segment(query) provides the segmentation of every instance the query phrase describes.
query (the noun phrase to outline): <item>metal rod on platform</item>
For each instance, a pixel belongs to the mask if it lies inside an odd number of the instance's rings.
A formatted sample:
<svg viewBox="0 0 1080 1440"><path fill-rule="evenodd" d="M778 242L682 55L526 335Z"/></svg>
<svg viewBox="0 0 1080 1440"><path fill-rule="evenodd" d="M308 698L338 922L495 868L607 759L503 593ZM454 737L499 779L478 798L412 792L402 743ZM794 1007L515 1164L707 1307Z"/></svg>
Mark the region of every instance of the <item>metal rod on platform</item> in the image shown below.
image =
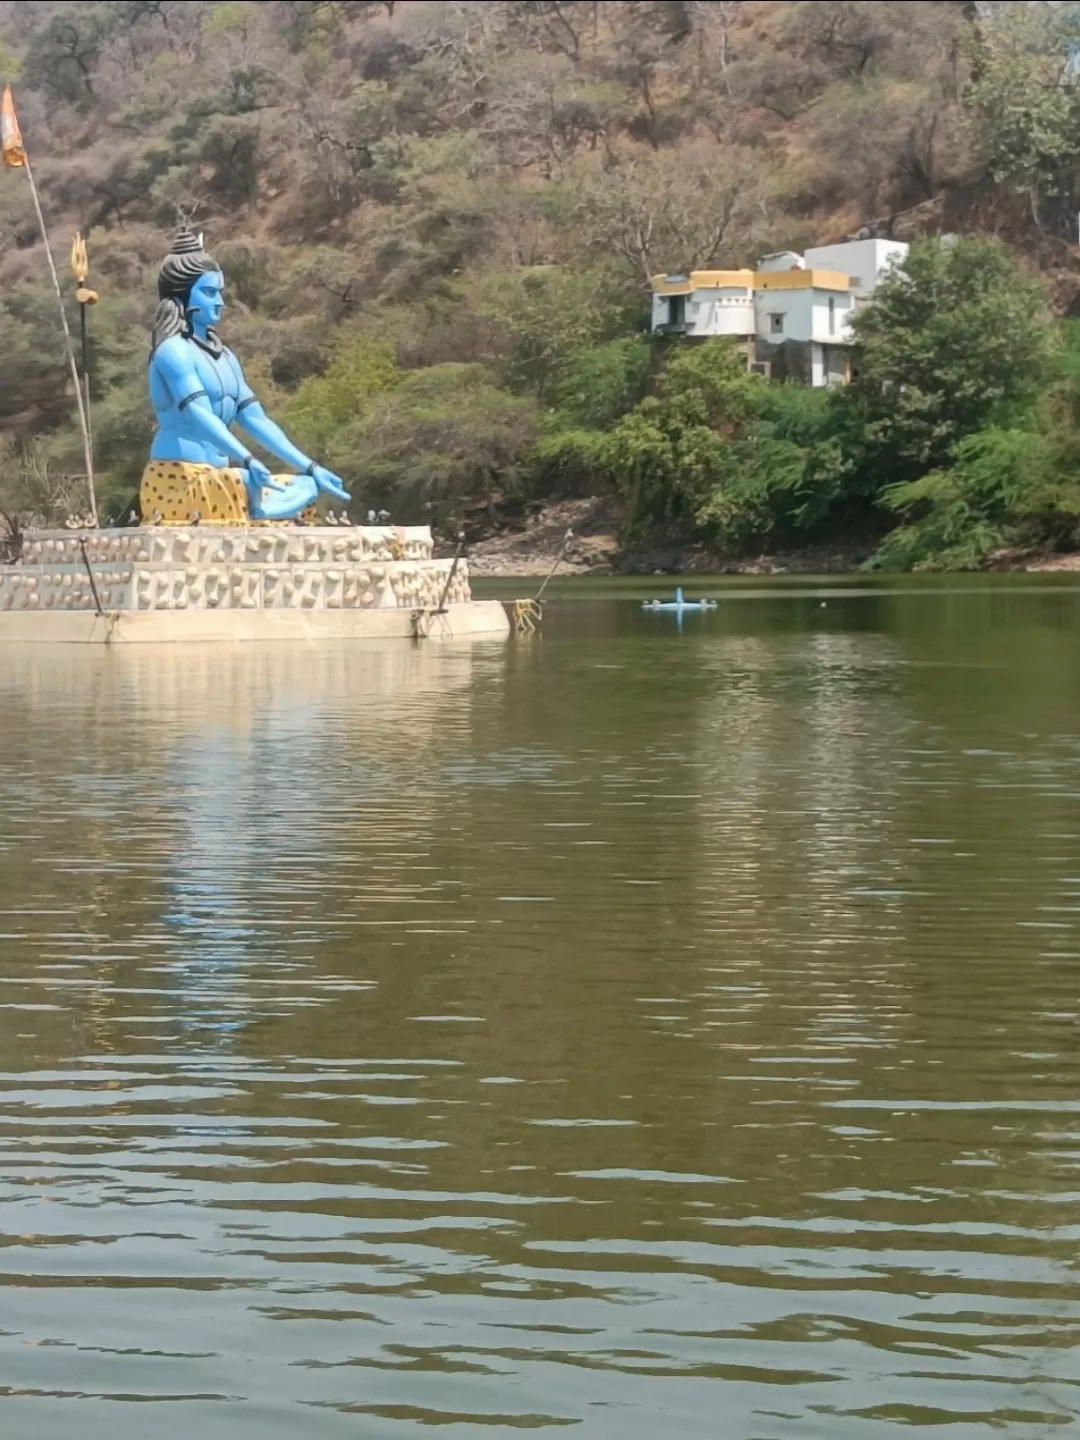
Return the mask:
<svg viewBox="0 0 1080 1440"><path fill-rule="evenodd" d="M77 284L76 297L80 307L80 323L82 378L89 462L93 465L93 440L87 312L90 305L97 305L99 297L96 292L88 288L89 262L87 247L81 231L77 231L73 241L70 258L71 268Z"/></svg>
<svg viewBox="0 0 1080 1440"><path fill-rule="evenodd" d="M441 615L446 613L446 602L452 586L459 564L464 555L466 547L466 538L463 530L458 536L458 545L453 561L436 613Z"/></svg>
<svg viewBox="0 0 1080 1440"><path fill-rule="evenodd" d="M89 448L90 464L93 465L93 437L91 413L91 402L88 348L87 315L87 306L86 302L80 302L81 355L82 367L82 375L87 432L87 441Z"/></svg>
<svg viewBox="0 0 1080 1440"><path fill-rule="evenodd" d="M98 617L104 616L104 611L91 564L88 555L86 536L80 536L78 542L90 584Z"/></svg>
<svg viewBox="0 0 1080 1440"><path fill-rule="evenodd" d="M566 533L562 547L552 567L535 597L535 602L539 603L547 586L561 564L572 540L574 538L572 529L568 529Z"/></svg>

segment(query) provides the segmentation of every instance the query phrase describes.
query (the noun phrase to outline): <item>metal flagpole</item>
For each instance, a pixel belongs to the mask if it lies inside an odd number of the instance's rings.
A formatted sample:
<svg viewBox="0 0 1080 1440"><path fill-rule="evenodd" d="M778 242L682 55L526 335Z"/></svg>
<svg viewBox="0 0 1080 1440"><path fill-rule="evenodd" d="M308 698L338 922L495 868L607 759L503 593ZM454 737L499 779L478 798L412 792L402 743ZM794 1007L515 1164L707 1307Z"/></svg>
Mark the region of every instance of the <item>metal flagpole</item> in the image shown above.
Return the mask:
<svg viewBox="0 0 1080 1440"><path fill-rule="evenodd" d="M49 270L58 305L71 375L74 385L82 435L90 505L90 513L94 527L98 527L98 517L90 433L82 385L58 275L53 257L39 197L28 156L24 164L43 241Z"/></svg>
<svg viewBox="0 0 1080 1440"><path fill-rule="evenodd" d="M87 312L89 305L97 305L99 297L95 291L87 287L89 264L86 244L80 232L76 232L72 247L70 260L72 272L77 282L76 298L80 307L80 322L82 379L85 395L85 407L91 458L93 457L93 437L90 380Z"/></svg>
<svg viewBox="0 0 1080 1440"><path fill-rule="evenodd" d="M25 169L30 186L32 199L44 246L50 276L58 304L68 362L74 386L82 435L92 523L97 528L98 517L88 416L73 343L59 280L50 244L36 184L16 116L10 85L5 85L0 105L0 158L7 167Z"/></svg>

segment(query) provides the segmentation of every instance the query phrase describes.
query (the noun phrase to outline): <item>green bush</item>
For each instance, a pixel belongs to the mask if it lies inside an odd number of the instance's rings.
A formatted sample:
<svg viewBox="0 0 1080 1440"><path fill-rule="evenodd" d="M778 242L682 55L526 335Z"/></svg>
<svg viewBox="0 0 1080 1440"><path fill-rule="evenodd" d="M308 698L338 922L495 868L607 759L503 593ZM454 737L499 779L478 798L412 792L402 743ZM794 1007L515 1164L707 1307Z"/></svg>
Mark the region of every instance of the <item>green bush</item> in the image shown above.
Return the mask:
<svg viewBox="0 0 1080 1440"><path fill-rule="evenodd" d="M886 536L872 563L876 568L961 570L976 569L1006 544L1043 538L1052 526L1074 531L1080 512L1080 490L1063 471L1062 456L1053 438L1027 430L992 429L968 437L956 447L952 463L915 481L890 487L883 495L884 505L903 518L901 525Z"/></svg>
<svg viewBox="0 0 1080 1440"><path fill-rule="evenodd" d="M789 385L770 386L760 418L730 448L724 476L698 509L697 521L723 547L737 551L772 541L795 543L812 538L843 493L842 453L836 435L836 411L830 393Z"/></svg>

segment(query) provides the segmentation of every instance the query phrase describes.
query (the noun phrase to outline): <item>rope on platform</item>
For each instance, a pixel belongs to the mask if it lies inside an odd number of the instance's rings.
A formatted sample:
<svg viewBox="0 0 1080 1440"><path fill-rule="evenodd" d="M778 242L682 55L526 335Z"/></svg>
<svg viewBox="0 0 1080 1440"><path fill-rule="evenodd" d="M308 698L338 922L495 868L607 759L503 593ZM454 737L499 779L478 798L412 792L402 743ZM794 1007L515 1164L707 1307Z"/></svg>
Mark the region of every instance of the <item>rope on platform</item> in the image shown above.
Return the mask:
<svg viewBox="0 0 1080 1440"><path fill-rule="evenodd" d="M515 600L512 607L513 620L517 633L522 635L535 633L543 619L542 596L562 563L574 538L573 531L568 529L556 558L535 597Z"/></svg>
<svg viewBox="0 0 1080 1440"><path fill-rule="evenodd" d="M105 621L106 627L104 642L107 646L112 643L114 634L121 618L120 612L114 611L106 611L102 617Z"/></svg>
<svg viewBox="0 0 1080 1440"><path fill-rule="evenodd" d="M533 598L515 599L512 608L513 620L517 634L534 634L543 618L543 607L537 599Z"/></svg>
<svg viewBox="0 0 1080 1440"><path fill-rule="evenodd" d="M411 637L415 640L428 639L436 628L443 636L451 636L453 632L446 609L428 607L413 609L410 617Z"/></svg>

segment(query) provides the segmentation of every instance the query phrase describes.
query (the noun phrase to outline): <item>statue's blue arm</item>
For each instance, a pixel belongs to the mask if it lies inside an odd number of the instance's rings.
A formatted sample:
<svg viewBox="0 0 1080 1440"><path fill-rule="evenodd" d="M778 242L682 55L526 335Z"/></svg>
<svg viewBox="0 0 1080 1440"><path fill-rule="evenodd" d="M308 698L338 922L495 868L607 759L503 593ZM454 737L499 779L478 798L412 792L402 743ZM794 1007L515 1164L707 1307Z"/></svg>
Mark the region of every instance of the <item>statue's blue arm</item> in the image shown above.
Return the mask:
<svg viewBox="0 0 1080 1440"><path fill-rule="evenodd" d="M242 464L250 457L250 449L233 435L226 424L214 413L185 341L176 337L166 341L155 351L152 363L165 381L176 404L183 407L184 422L203 440Z"/></svg>
<svg viewBox="0 0 1080 1440"><path fill-rule="evenodd" d="M289 440L282 429L266 413L258 400L252 397L241 402L242 406L237 416L237 425L272 454L298 473L304 473L312 467L313 462Z"/></svg>
<svg viewBox="0 0 1080 1440"><path fill-rule="evenodd" d="M238 377L240 393L236 423L260 445L299 473L312 474L320 491L347 503L350 497L339 477L314 462L293 444L281 428L268 416L248 385L236 357L229 351L229 357Z"/></svg>

